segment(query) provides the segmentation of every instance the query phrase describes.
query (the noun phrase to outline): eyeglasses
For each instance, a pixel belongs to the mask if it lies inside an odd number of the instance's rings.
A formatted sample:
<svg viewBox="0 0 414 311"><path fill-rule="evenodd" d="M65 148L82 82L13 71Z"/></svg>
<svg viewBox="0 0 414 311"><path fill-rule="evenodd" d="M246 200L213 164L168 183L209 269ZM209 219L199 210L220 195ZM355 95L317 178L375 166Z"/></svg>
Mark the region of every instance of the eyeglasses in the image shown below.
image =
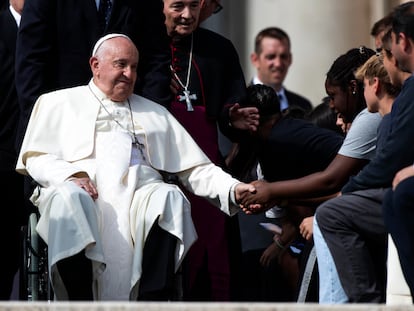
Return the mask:
<svg viewBox="0 0 414 311"><path fill-rule="evenodd" d="M215 7L214 12L213 10L213 14L216 14L220 12L223 8L223 6L216 0L212 0L212 2L214 2L216 6Z"/></svg>
<svg viewBox="0 0 414 311"><path fill-rule="evenodd" d="M392 54L391 50L383 47L379 48L377 48L376 51L377 51L376 54L378 56L383 55L384 52L389 58L390 56L391 58Z"/></svg>
<svg viewBox="0 0 414 311"><path fill-rule="evenodd" d="M376 49L376 56L378 56L382 55L383 48L381 47L377 48Z"/></svg>

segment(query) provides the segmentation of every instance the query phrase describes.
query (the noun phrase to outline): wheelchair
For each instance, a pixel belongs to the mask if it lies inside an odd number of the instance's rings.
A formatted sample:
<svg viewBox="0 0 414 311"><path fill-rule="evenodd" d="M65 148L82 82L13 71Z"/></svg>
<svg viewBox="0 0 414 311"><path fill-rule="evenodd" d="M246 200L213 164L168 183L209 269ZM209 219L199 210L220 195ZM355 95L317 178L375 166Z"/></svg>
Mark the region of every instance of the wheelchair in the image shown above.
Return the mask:
<svg viewBox="0 0 414 311"><path fill-rule="evenodd" d="M36 227L40 216L37 210L32 210L28 218L28 222L27 226L22 226L21 231L21 259L19 279L19 292L20 300L37 301L53 301L53 290L51 286L48 269L48 253L46 244L36 231Z"/></svg>

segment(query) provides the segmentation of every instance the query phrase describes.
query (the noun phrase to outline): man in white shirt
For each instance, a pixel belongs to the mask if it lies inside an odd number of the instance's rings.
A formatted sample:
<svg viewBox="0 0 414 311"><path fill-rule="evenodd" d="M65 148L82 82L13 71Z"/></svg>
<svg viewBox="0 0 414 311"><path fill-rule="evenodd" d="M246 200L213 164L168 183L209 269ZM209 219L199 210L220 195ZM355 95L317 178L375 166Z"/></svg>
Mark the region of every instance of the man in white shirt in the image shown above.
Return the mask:
<svg viewBox="0 0 414 311"><path fill-rule="evenodd" d="M269 27L260 31L255 38L255 47L254 51L251 55L251 62L256 69L256 76L252 79L251 84L264 84L273 88L278 95L280 103L281 112L288 111L289 107L296 107L306 112L312 110L312 105L310 101L304 97L300 95L285 89L283 85L285 79L292 62L291 44L288 34L283 30L277 27Z"/></svg>

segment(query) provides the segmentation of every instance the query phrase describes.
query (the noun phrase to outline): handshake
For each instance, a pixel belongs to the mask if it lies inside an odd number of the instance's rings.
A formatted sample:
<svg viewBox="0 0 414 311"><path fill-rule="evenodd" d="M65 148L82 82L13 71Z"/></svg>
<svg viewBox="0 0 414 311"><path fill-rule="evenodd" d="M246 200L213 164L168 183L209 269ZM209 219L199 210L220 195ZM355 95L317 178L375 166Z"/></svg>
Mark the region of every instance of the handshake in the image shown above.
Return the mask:
<svg viewBox="0 0 414 311"><path fill-rule="evenodd" d="M276 200L272 199L271 194L270 183L262 180L257 180L247 184L241 183L236 187L235 191L236 201L239 205L242 210L247 214L254 214L266 211L272 207L281 203L280 200Z"/></svg>

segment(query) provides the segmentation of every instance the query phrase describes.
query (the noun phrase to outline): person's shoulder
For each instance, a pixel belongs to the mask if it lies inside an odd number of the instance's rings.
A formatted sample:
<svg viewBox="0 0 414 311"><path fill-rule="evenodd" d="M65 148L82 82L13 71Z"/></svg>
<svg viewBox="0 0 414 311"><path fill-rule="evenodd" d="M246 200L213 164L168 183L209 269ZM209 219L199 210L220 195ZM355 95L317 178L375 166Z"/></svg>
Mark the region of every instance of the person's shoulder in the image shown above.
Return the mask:
<svg viewBox="0 0 414 311"><path fill-rule="evenodd" d="M377 112L373 113L369 112L367 108L364 108L354 119L348 132L345 139L348 141L354 139L355 137L359 137L376 136L378 128L380 124L382 119L381 115Z"/></svg>
<svg viewBox="0 0 414 311"><path fill-rule="evenodd" d="M47 92L44 93L39 96L39 100L46 101L50 104L53 103L57 103L68 102L69 97L70 98L86 98L83 96L87 96L88 88L85 86L78 86L74 87L64 88Z"/></svg>
<svg viewBox="0 0 414 311"><path fill-rule="evenodd" d="M353 122L353 124L357 122L361 122L374 121L380 122L382 118L382 116L377 112L370 112L369 113L368 108L365 108L359 112L355 118Z"/></svg>
<svg viewBox="0 0 414 311"><path fill-rule="evenodd" d="M205 40L214 40L215 43L229 44L233 45L231 41L229 39L222 35L212 30L206 28L200 27L198 27L195 33L197 34L198 33L200 37L200 39Z"/></svg>
<svg viewBox="0 0 414 311"><path fill-rule="evenodd" d="M400 97L400 98L408 94L411 95L412 89L413 87L414 89L414 75L411 75L403 82L400 94L401 95L396 98Z"/></svg>
<svg viewBox="0 0 414 311"><path fill-rule="evenodd" d="M63 88L58 89L44 93L42 96L60 96L66 94L71 94L81 92L87 92L88 90L87 86L85 85L82 85L78 86Z"/></svg>
<svg viewBox="0 0 414 311"><path fill-rule="evenodd" d="M411 75L404 81L403 85L410 85L414 84L414 74L412 75Z"/></svg>
<svg viewBox="0 0 414 311"><path fill-rule="evenodd" d="M158 113L169 113L167 109L162 105L157 103L154 101L140 95L136 94L132 94L130 98L131 98L131 104L141 111L155 112Z"/></svg>
<svg viewBox="0 0 414 311"><path fill-rule="evenodd" d="M302 118L298 118L290 116L291 115L287 115L283 117L276 123L276 126L287 129L289 131L294 132L301 131L299 132L314 131L319 131L320 128L318 127L308 120Z"/></svg>
<svg viewBox="0 0 414 311"><path fill-rule="evenodd" d="M219 33L207 28L202 27L198 27L195 33L200 33L200 35L205 36L221 39L225 40L229 40L222 35L220 34Z"/></svg>
<svg viewBox="0 0 414 311"><path fill-rule="evenodd" d="M328 142L329 141L336 144L341 145L343 141L343 136L334 131L326 128L320 127L308 120L299 118L295 118L287 116L281 119L276 124L272 130L272 133L278 136L284 136L288 141L292 141L292 137L294 137L295 143L301 144L306 142L313 141L316 139Z"/></svg>

